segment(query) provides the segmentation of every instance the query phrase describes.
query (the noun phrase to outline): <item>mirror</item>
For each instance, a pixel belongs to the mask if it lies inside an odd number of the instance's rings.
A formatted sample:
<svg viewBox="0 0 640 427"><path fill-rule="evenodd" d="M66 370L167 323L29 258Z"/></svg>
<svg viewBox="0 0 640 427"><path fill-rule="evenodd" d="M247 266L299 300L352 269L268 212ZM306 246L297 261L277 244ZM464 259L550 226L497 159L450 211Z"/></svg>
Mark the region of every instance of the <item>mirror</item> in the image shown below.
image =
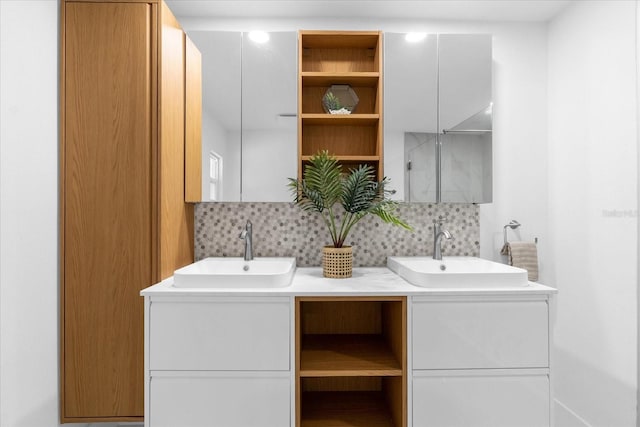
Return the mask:
<svg viewBox="0 0 640 427"><path fill-rule="evenodd" d="M260 43L251 39L251 33L243 33L242 52L242 189L241 200L256 202L291 201L287 177L297 177L297 32L269 32L267 42Z"/></svg>
<svg viewBox="0 0 640 427"><path fill-rule="evenodd" d="M464 34L426 35L419 39L407 40L406 34L385 33L385 171L396 191L395 198L399 200L421 202L452 202L485 203L492 200L491 79L491 35L470 35Z"/></svg>
<svg viewBox="0 0 640 427"><path fill-rule="evenodd" d="M436 194L435 169L435 154L438 107L437 99L438 89L437 35L426 35L424 39L410 42L405 39L406 34L385 33L384 81L385 85L384 102L384 174L390 178L392 187L396 192L393 197L398 200L411 201L435 201Z"/></svg>
<svg viewBox="0 0 640 427"><path fill-rule="evenodd" d="M492 201L492 52L491 36L484 34L444 34L438 36L439 76L439 132L441 154L440 171L441 192L439 201L446 202L486 203Z"/></svg>
<svg viewBox="0 0 640 427"><path fill-rule="evenodd" d="M251 39L250 33L215 31L190 31L189 36L202 54L202 69L203 103L202 134L203 188L202 201L290 201L286 177L296 177L297 133L296 123L297 101L297 32L268 32L268 40L262 42Z"/></svg>
<svg viewBox="0 0 640 427"><path fill-rule="evenodd" d="M242 34L237 32L192 31L187 34L200 51L202 56L202 194L202 201L240 201L241 187L241 76L241 58Z"/></svg>
<svg viewBox="0 0 640 427"><path fill-rule="evenodd" d="M385 33L384 106L384 172L390 179L395 199L411 202L452 202L485 203L492 199L491 68L491 36L462 34L425 35L420 41L408 42L404 33ZM258 43L250 38L250 33L214 31L193 31L188 34L202 54L203 90L203 201L290 201L286 178L297 176L297 32L270 32L268 42Z"/></svg>

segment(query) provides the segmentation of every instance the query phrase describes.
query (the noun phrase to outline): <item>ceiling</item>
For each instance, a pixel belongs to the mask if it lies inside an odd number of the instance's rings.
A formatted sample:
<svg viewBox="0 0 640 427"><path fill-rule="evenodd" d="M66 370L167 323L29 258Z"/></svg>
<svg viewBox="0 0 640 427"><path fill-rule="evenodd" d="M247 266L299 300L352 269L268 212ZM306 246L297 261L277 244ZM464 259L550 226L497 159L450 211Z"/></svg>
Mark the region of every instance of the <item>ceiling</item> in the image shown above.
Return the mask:
<svg viewBox="0 0 640 427"><path fill-rule="evenodd" d="M177 0L166 0L169 6L177 18L259 18L263 19L292 18L344 18L427 19L450 20L514 21L544 22L553 18L569 4L570 0L351 0Z"/></svg>

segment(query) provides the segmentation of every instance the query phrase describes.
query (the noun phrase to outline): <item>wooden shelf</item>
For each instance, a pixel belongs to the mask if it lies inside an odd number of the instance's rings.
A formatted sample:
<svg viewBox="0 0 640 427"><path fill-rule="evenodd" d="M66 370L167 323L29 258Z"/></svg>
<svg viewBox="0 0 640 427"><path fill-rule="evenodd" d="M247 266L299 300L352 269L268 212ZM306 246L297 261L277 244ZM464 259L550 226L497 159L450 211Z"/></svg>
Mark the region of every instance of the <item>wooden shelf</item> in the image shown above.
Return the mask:
<svg viewBox="0 0 640 427"><path fill-rule="evenodd" d="M303 123L309 125L326 125L330 126L335 125L352 125L371 126L379 123L380 114L346 114L342 115L338 114L333 115L329 114L304 113L300 115Z"/></svg>
<svg viewBox="0 0 640 427"><path fill-rule="evenodd" d="M302 48L374 48L378 43L379 37L379 32L375 31L351 31L347 33L342 31L308 30L300 31L304 36L302 43Z"/></svg>
<svg viewBox="0 0 640 427"><path fill-rule="evenodd" d="M300 427L407 427L406 302L405 297L296 297L296 425Z"/></svg>
<svg viewBox="0 0 640 427"><path fill-rule="evenodd" d="M382 392L370 391L368 392L303 392L302 397L303 410L301 416L301 427L395 427Z"/></svg>
<svg viewBox="0 0 640 427"><path fill-rule="evenodd" d="M304 30L299 32L298 107L298 179L302 179L307 156L312 155L324 150L337 157L342 162L356 163L367 162L374 168L378 180L383 179L383 145L382 116L383 96L382 90L383 66L382 40L380 31L308 31ZM331 85L350 85L360 100L353 115L334 115L324 114L322 99Z"/></svg>
<svg viewBox="0 0 640 427"><path fill-rule="evenodd" d="M300 377L345 376L402 376L402 367L391 351L383 336L372 334L352 334L330 335L305 335L302 340L300 370Z"/></svg>
<svg viewBox="0 0 640 427"><path fill-rule="evenodd" d="M353 86L357 86L374 87L378 85L380 74L379 72L315 72L307 71L301 73L303 87L310 86L325 86L327 87L336 84L347 84Z"/></svg>
<svg viewBox="0 0 640 427"><path fill-rule="evenodd" d="M350 163L355 162L376 162L380 160L380 156L371 156L349 155L338 155L335 156L337 160L343 163L348 162ZM310 154L301 156L302 161L308 161L312 157Z"/></svg>

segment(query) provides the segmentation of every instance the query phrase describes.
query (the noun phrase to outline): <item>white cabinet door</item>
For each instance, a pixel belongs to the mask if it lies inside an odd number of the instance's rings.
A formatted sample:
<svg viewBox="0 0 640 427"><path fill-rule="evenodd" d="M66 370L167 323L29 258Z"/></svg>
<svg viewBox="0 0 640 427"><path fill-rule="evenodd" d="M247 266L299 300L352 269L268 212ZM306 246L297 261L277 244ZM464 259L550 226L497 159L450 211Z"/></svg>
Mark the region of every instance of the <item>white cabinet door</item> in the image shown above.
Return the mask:
<svg viewBox="0 0 640 427"><path fill-rule="evenodd" d="M149 427L290 427L291 406L291 397L290 392L291 378L289 373L253 373L223 373L160 373L152 376L150 392L151 399Z"/></svg>
<svg viewBox="0 0 640 427"><path fill-rule="evenodd" d="M204 297L190 298L183 297L163 300L159 298L152 300L150 310L149 344L150 348L150 370L236 370L240 371L261 370L273 371L290 369L291 301L288 297L243 298L208 298Z"/></svg>
<svg viewBox="0 0 640 427"><path fill-rule="evenodd" d="M491 370L485 371L439 371L431 373L424 371L413 375L413 427L550 427L549 380L547 373L532 373L516 374Z"/></svg>
<svg viewBox="0 0 640 427"><path fill-rule="evenodd" d="M461 369L478 368L489 369L512 368L540 368L549 366L548 306L545 300L499 300L430 299L414 297L412 308L412 329L413 369Z"/></svg>

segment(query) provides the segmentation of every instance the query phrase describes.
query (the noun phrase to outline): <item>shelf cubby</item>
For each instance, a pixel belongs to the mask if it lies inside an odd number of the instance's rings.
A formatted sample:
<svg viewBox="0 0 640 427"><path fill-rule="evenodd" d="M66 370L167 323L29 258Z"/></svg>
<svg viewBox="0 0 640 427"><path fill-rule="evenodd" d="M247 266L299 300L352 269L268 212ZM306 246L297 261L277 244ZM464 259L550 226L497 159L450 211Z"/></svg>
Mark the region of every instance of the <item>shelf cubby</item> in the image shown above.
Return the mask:
<svg viewBox="0 0 640 427"><path fill-rule="evenodd" d="M301 423L301 427L352 427L356 426L369 427L395 427L392 414L381 391L332 391L330 392L303 392L302 403L305 410Z"/></svg>
<svg viewBox="0 0 640 427"><path fill-rule="evenodd" d="M297 297L296 302L296 339L297 425L307 427L373 426L406 427L406 297Z"/></svg>
<svg viewBox="0 0 640 427"><path fill-rule="evenodd" d="M322 99L326 92L332 84L349 84L341 80L334 80L330 83L320 86L304 86L302 96L302 114L312 113L321 114L330 117L335 117L340 116L325 113L322 104ZM379 114L379 108L377 92L375 87L351 85L354 91L359 98L359 102L353 114L346 116L359 116L363 114Z"/></svg>
<svg viewBox="0 0 640 427"><path fill-rule="evenodd" d="M301 156L310 156L315 154L322 150L328 150L333 156L342 156L346 155L355 156L380 156L375 138L378 132L378 124L368 125L350 125L348 120L330 120L339 124L328 125L308 124L303 119L302 133L303 131L302 148Z"/></svg>

